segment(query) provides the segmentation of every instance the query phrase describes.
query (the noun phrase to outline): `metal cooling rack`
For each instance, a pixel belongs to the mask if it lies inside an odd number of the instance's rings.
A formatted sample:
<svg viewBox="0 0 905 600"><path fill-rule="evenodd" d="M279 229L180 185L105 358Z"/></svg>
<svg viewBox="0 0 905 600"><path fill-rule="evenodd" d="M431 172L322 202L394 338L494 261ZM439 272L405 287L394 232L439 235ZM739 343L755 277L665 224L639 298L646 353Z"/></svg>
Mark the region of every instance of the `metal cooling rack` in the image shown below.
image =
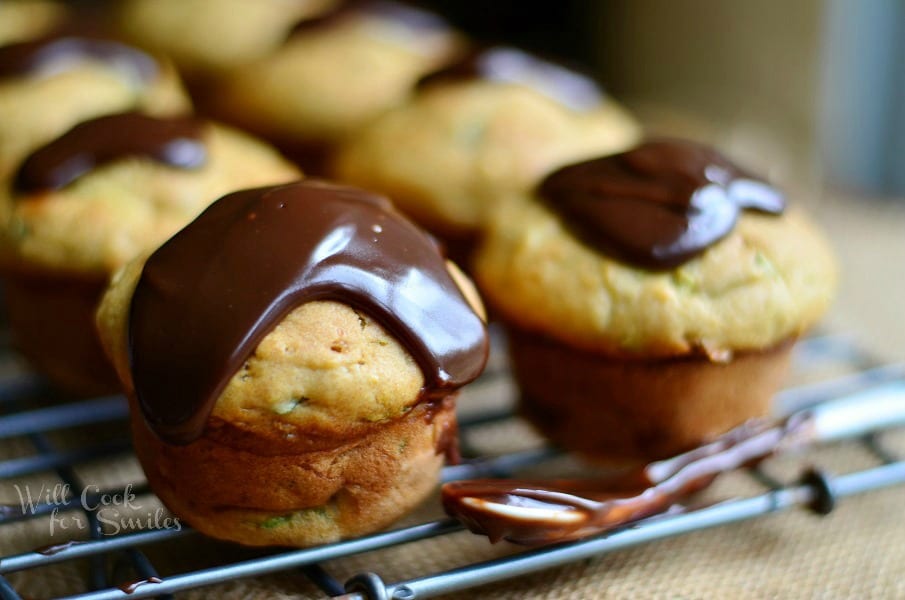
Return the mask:
<svg viewBox="0 0 905 600"><path fill-rule="evenodd" d="M408 580L387 583L376 573L362 572L342 584L322 566L326 561L461 531L463 527L452 519L441 519L318 547L299 550L288 550L161 578L142 549L177 539L188 545L202 536L188 528L151 530L115 535L104 534L96 510L87 510L73 493L63 501L63 509L82 511L90 526L90 540L0 558L0 599L22 599L5 576L16 571L35 569L62 562L87 559L87 576L91 592L68 597L97 600L152 597L167 598L179 591L282 571L302 572L327 595L354 598L407 600L435 596L514 577L684 533L750 519L795 507L805 507L825 514L840 498L905 483L905 462L884 449L873 435L860 440L877 458L877 466L849 474L833 476L810 470L797 483L785 486L757 468L748 472L769 490L758 495L653 518L603 536L529 550L506 557L473 564ZM77 491L84 485L73 468L85 462L131 452L126 439L90 443L73 449L58 449L51 439L56 432L113 423L121 429L128 412L124 398L117 396L51 405L45 399L54 392L39 378L26 372L15 371L0 379L0 440L14 438L26 439L34 449L34 454L0 461L0 485L11 485L19 478L42 473L54 474ZM857 370L852 374L786 390L778 395L777 404L784 414L829 399L889 382L905 381L905 365L880 365L845 337L825 336L804 340L796 350L796 367L801 371L815 370L824 361L844 362ZM510 476L520 469L545 462L559 455L554 449L541 448L486 458L474 457L443 470L444 481L473 477ZM473 429L515 418L507 408L470 413L460 419L460 430L466 457L469 449L469 434ZM129 594L114 586L108 567L125 563L142 583ZM23 520L45 517L53 510L53 503L37 504L33 514L0 509L0 529ZM491 386L509 375L499 359L474 386ZM145 484L135 485L135 494L150 493Z"/></svg>

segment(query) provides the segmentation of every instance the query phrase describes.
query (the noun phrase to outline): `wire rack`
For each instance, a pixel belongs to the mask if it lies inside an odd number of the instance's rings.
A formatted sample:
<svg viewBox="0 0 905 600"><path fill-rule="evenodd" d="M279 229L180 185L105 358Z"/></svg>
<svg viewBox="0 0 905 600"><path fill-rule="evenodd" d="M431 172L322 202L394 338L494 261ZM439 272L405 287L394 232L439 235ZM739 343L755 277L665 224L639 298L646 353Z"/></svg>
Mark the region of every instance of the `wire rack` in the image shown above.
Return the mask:
<svg viewBox="0 0 905 600"><path fill-rule="evenodd" d="M204 537L188 528L153 529L112 535L103 527L97 511L104 494L123 491L96 489L83 498L73 491L87 489L76 468L82 464L132 452L127 438L94 439L90 431L105 424L121 432L128 412L125 399L115 396L60 403L45 381L23 369L10 368L0 379L0 440L26 441L33 452L0 461L0 488L37 474L55 474L64 487L59 496L38 501L25 512L10 506L0 506L0 540L6 527L29 520L48 518L54 509L82 513L88 524L89 539L65 540L52 546L0 558L0 599L22 599L7 577L10 573L41 568L67 561L85 561L88 592L66 597L97 600L152 597L167 598L178 592L228 581L285 571L303 574L327 596L376 599L393 598L402 600L431 597L514 577L689 532L746 520L799 506L825 514L843 497L905 483L905 462L883 448L875 435L858 440L876 457L876 467L836 476L809 469L796 484L783 484L756 467L747 471L768 490L759 494L651 518L603 536L529 550L403 581L385 582L378 573L362 572L341 584L323 564L361 553L447 535L463 530L459 523L449 518L434 519L372 535L302 550L282 550L226 562L214 567L161 576L145 551L155 545L175 540L185 544L201 543ZM905 381L905 365L881 365L844 336L819 336L803 341L796 350L796 370L812 376L829 361L843 362L855 370L845 376L815 381L782 391L775 402L783 414L802 409L825 400L890 382ZM478 428L513 420L511 402L471 410L459 417L464 463L443 469L443 481L475 477L508 476L559 457L555 448L537 447L491 456L477 456L469 437ZM511 395L504 355L497 354L474 389L496 395ZM69 433L87 428L88 438L75 447L59 448L53 437L61 431ZM135 576L127 585L115 585L109 566L114 563ZM137 495L151 495L144 482L136 481L132 490ZM13 360L8 352L0 358L0 365Z"/></svg>

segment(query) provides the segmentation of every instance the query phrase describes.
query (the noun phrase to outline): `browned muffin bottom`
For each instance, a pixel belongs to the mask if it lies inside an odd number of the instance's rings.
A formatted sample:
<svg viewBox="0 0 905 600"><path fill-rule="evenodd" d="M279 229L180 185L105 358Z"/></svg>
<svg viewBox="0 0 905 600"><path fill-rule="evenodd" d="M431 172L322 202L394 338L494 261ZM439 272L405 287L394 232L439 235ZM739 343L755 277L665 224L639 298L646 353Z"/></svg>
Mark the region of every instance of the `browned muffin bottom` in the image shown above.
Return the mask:
<svg viewBox="0 0 905 600"><path fill-rule="evenodd" d="M103 352L93 324L96 307L106 285L106 279L60 273L28 273L21 271L5 272L3 291L9 325L15 347L36 369L65 390L80 397L110 393L119 389L119 382L115 371Z"/></svg>
<svg viewBox="0 0 905 600"><path fill-rule="evenodd" d="M204 437L184 447L165 444L151 432L133 405L132 422L135 450L153 489L165 504L191 526L212 537L240 542L246 545L312 545L324 543L384 528L423 501L436 486L446 452L454 451L456 427L453 395L437 403L419 403L402 418L370 427L366 434L317 440L323 446L315 451L287 448L286 441L307 436L305 429L287 426L265 435L238 436L241 442L237 445L234 427L223 421L212 420Z"/></svg>
<svg viewBox="0 0 905 600"><path fill-rule="evenodd" d="M790 338L764 350L740 352L726 362L714 362L704 352L672 358L646 359L628 356L614 356L577 349L542 336L510 327L510 351L514 374L521 391L520 411L540 432L556 444L599 462L665 458L697 446L748 420L768 414L772 396L781 385L788 371L794 339Z"/></svg>

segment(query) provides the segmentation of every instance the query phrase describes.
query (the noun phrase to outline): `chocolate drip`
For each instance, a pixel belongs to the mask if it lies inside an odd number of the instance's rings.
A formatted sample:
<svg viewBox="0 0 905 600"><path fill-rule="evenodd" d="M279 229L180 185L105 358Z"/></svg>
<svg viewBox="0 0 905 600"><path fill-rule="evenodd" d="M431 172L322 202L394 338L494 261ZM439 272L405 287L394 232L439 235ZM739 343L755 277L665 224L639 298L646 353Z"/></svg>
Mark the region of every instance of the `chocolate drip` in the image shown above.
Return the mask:
<svg viewBox="0 0 905 600"><path fill-rule="evenodd" d="M98 118L78 124L60 137L32 153L21 165L16 175L13 186L15 191L22 194L61 189L98 166L129 156L146 156L169 166L185 169L200 167L205 161L207 152L202 137L204 130L203 122L187 117L162 119L136 113L123 113Z"/></svg>
<svg viewBox="0 0 905 600"><path fill-rule="evenodd" d="M633 264L653 270L671 269L698 255L731 232L743 208L771 214L782 214L785 203L782 194L774 188L737 167L713 149L696 143L676 140L661 140L648 142L628 152L563 167L547 177L540 185L539 194L582 240L601 251Z"/></svg>
<svg viewBox="0 0 905 600"><path fill-rule="evenodd" d="M447 513L463 522L472 532L488 536L493 543L505 539L512 542L529 545L566 541L606 532L649 516L662 513L684 497L709 485L720 473L762 460L780 449L805 444L813 436L812 415L804 413L774 425L761 421L751 422L738 427L715 441L673 458L652 463L641 469L603 480L553 480L547 481L483 479L448 483L442 487L442 500Z"/></svg>
<svg viewBox="0 0 905 600"><path fill-rule="evenodd" d="M140 50L117 42L98 39L66 36L19 43L0 47L0 78L59 72L69 70L87 61L101 62L122 73L129 79L147 84L158 76L158 66L155 60Z"/></svg>
<svg viewBox="0 0 905 600"><path fill-rule="evenodd" d="M329 28L347 19L362 16L382 19L403 25L412 30L429 31L444 31L449 29L448 24L440 17L433 13L402 2L387 0L348 0L338 3L325 12L311 18L303 19L290 30L289 37Z"/></svg>
<svg viewBox="0 0 905 600"><path fill-rule="evenodd" d="M590 77L561 65L532 55L516 48L504 46L493 46L488 48L472 50L448 66L425 76L418 83L419 88L450 82L457 82L478 79L524 85L574 110L588 110L599 106L604 99L604 94L596 82Z"/></svg>
<svg viewBox="0 0 905 600"><path fill-rule="evenodd" d="M73 540L62 543L43 546L32 551L47 556L52 556L69 549L75 546L83 544L84 542Z"/></svg>
<svg viewBox="0 0 905 600"><path fill-rule="evenodd" d="M217 396L260 341L291 309L311 300L335 300L362 310L376 319L400 341L419 364L425 376L424 399L436 399L477 377L486 362L488 346L485 327L451 278L434 240L395 211L385 198L357 189L314 180L243 191L222 197L148 259L131 303L129 352L137 398L149 426L168 443L187 443L200 436Z"/></svg>
<svg viewBox="0 0 905 600"><path fill-rule="evenodd" d="M133 594L141 587L151 584L161 584L163 581L160 577L152 576L145 579L141 579L128 582L118 585L118 589L127 594Z"/></svg>

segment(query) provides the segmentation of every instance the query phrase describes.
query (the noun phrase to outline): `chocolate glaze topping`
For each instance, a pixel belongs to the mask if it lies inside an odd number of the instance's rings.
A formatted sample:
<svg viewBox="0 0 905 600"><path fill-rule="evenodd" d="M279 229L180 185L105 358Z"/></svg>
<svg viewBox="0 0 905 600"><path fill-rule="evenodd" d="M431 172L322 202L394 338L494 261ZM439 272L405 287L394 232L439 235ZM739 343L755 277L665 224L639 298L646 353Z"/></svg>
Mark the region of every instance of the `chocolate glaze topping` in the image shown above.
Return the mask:
<svg viewBox="0 0 905 600"><path fill-rule="evenodd" d="M693 142L674 140L649 141L628 152L567 166L552 173L540 185L539 194L582 240L601 251L633 264L653 270L670 269L688 261L731 232L743 208L770 214L782 214L785 204L784 197L778 190L734 165L713 149Z"/></svg>
<svg viewBox="0 0 905 600"><path fill-rule="evenodd" d="M33 152L21 165L15 177L13 189L20 194L24 194L61 189L98 166L129 156L146 156L169 166L185 169L200 167L206 160L207 152L202 137L204 130L203 122L189 117L157 118L137 113L123 113L98 118L78 124L60 137Z"/></svg>
<svg viewBox="0 0 905 600"><path fill-rule="evenodd" d="M438 15L406 3L389 0L346 0L336 4L330 9L314 17L303 19L290 30L289 37L331 27L349 18L363 15L395 22L413 30L430 31L444 31L449 29L448 24Z"/></svg>
<svg viewBox="0 0 905 600"><path fill-rule="evenodd" d="M68 36L47 38L41 40L18 43L0 47L0 78L38 74L50 74L68 70L86 61L102 62L122 73L128 78L143 83L152 82L158 75L158 66L155 60L145 53L135 48L114 41Z"/></svg>
<svg viewBox="0 0 905 600"><path fill-rule="evenodd" d="M424 373L423 400L439 399L478 376L486 363L488 344L484 322L476 315L449 274L435 241L393 209L385 198L359 189L311 179L286 185L239 191L221 198L150 257L145 266L132 300L129 330L129 352L137 399L148 425L165 441L185 444L200 436L217 397L260 341L291 309L311 300L335 300L356 308L376 319L407 348Z"/></svg>
<svg viewBox="0 0 905 600"><path fill-rule="evenodd" d="M532 545L572 540L609 531L646 517L664 512L684 497L709 485L720 473L757 462L780 450L807 444L813 437L813 416L802 412L774 425L764 421L754 421L741 425L713 442L672 458L652 463L640 469L602 480L552 480L548 481L480 479L446 483L442 489L442 500L447 513L463 522L472 532L488 536L493 543L502 539L521 544Z"/></svg>
<svg viewBox="0 0 905 600"><path fill-rule="evenodd" d="M472 50L448 66L425 76L418 83L419 89L437 84L478 79L524 85L574 110L588 110L600 105L604 98L602 90L592 78L554 62L545 60L513 47L503 46L493 46L486 48Z"/></svg>

